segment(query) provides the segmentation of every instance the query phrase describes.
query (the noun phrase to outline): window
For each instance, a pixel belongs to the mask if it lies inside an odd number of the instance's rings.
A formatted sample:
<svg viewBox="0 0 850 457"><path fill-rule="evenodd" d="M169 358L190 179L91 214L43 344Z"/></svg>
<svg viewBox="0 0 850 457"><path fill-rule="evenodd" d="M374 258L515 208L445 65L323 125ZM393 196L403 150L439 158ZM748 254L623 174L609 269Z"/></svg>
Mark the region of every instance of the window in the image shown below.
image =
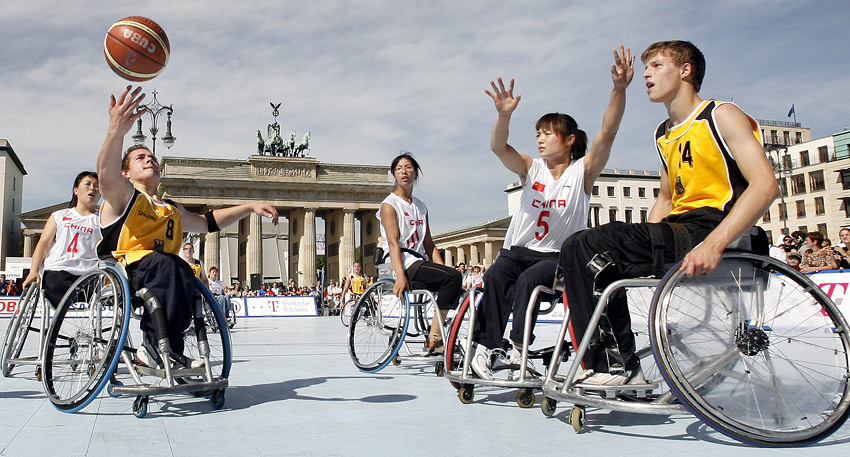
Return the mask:
<svg viewBox="0 0 850 457"><path fill-rule="evenodd" d="M803 142L802 137L802 133L800 132L796 132L795 135L795 144L798 144Z"/></svg>
<svg viewBox="0 0 850 457"><path fill-rule="evenodd" d="M805 204L805 200L800 200L796 202L797 216L798 218L802 218L806 216Z"/></svg>
<svg viewBox="0 0 850 457"><path fill-rule="evenodd" d="M638 190L638 194L639 198L645 198L646 196L646 189L642 187L639 187Z"/></svg>
<svg viewBox="0 0 850 457"><path fill-rule="evenodd" d="M781 194L782 197L786 197L788 196L788 192L787 179L783 177L783 178L778 179L779 186Z"/></svg>
<svg viewBox="0 0 850 457"><path fill-rule="evenodd" d="M770 139L770 143L774 144L778 144L779 143L777 130L771 130Z"/></svg>
<svg viewBox="0 0 850 457"><path fill-rule="evenodd" d="M808 233L808 230L807 225L800 225L802 226L798 226L798 230L801 231Z"/></svg>
<svg viewBox="0 0 850 457"><path fill-rule="evenodd" d="M640 222L643 223L647 222L648 218L648 210L646 209L641 209L640 212Z"/></svg>
<svg viewBox="0 0 850 457"><path fill-rule="evenodd" d="M825 189L825 185L824 174L823 170L818 170L809 173L809 177L810 187L811 191L820 191Z"/></svg>
<svg viewBox="0 0 850 457"><path fill-rule="evenodd" d="M792 195L796 195L801 194L806 192L805 179L803 174L799 174L791 176Z"/></svg>
<svg viewBox="0 0 850 457"><path fill-rule="evenodd" d="M615 188L612 186L608 186L607 189L607 195L610 197L614 197L615 195Z"/></svg>
<svg viewBox="0 0 850 457"><path fill-rule="evenodd" d="M820 223L816 225L819 228L816 230L824 235L824 237L827 237L828 232L827 229L827 224L825 223Z"/></svg>
<svg viewBox="0 0 850 457"><path fill-rule="evenodd" d="M623 189L623 193L624 197L631 197L631 188L629 187L624 187Z"/></svg>
<svg viewBox="0 0 850 457"><path fill-rule="evenodd" d="M810 165L809 156L808 151L801 151L800 154L800 160L801 166L806 166Z"/></svg>
<svg viewBox="0 0 850 457"><path fill-rule="evenodd" d="M599 196L599 186L594 185L592 189L592 196Z"/></svg>
<svg viewBox="0 0 850 457"><path fill-rule="evenodd" d="M611 222L616 221L617 211L616 207L611 209L609 209L609 222Z"/></svg>
<svg viewBox="0 0 850 457"><path fill-rule="evenodd" d="M787 204L783 202L778 205L779 211L779 219L782 220L786 220L788 219L787 212Z"/></svg>
<svg viewBox="0 0 850 457"><path fill-rule="evenodd" d="M850 170L841 170L840 173L840 177L842 185L843 190L847 190L850 189Z"/></svg>
<svg viewBox="0 0 850 457"><path fill-rule="evenodd" d="M765 212L762 219L762 222L766 223L770 222L770 212L768 208L768 211Z"/></svg>
<svg viewBox="0 0 850 457"><path fill-rule="evenodd" d="M842 202L840 206L839 211L843 211L845 212L845 216L846 218L850 218L850 202L849 204L850 198L844 198L841 199Z"/></svg>
<svg viewBox="0 0 850 457"><path fill-rule="evenodd" d="M793 165L790 154L786 154L782 156L783 167L785 170L789 170L789 171L793 169Z"/></svg>
<svg viewBox="0 0 850 457"><path fill-rule="evenodd" d="M601 208L597 206L598 207L593 207L593 218L594 226L597 226L601 225L600 218L600 216Z"/></svg>
<svg viewBox="0 0 850 457"><path fill-rule="evenodd" d="M653 188L653 194L654 198L658 198L659 194L659 188Z"/></svg>
<svg viewBox="0 0 850 457"><path fill-rule="evenodd" d="M828 149L826 146L822 146L818 148L818 151L819 161L823 163L828 162L829 158L828 153Z"/></svg>
<svg viewBox="0 0 850 457"><path fill-rule="evenodd" d="M816 215L820 215L825 214L825 210L824 199L823 197L816 197L815 200L815 207Z"/></svg>
<svg viewBox="0 0 850 457"><path fill-rule="evenodd" d="M783 131L783 144L787 145L790 144L790 132L788 131Z"/></svg>
<svg viewBox="0 0 850 457"><path fill-rule="evenodd" d="M632 213L633 213L632 209L626 209L625 212L625 222L628 223L632 223Z"/></svg>

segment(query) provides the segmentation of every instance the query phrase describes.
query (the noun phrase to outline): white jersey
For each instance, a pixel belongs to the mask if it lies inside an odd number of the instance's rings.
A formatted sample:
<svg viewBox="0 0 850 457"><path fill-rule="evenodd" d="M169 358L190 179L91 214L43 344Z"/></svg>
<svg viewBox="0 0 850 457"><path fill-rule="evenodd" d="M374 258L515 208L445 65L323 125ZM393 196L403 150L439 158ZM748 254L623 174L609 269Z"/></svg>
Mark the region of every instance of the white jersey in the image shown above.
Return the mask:
<svg viewBox="0 0 850 457"><path fill-rule="evenodd" d="M584 191L584 177L585 173L584 158L573 160L557 181L554 179L543 158L535 158L528 171L518 207L512 219L505 237L504 248L508 249L513 246L520 246L540 252L558 252L566 238L576 232L587 228L590 196Z"/></svg>
<svg viewBox="0 0 850 457"><path fill-rule="evenodd" d="M399 246L419 253L427 259L424 247L424 240L427 229L427 209L424 203L416 197L412 197L412 203L409 203L394 193L383 199L382 204L389 204L395 209L398 221L399 237ZM420 259L409 253L401 252L405 269L411 266L415 261ZM389 252L387 237L383 224L381 224L382 247L387 255ZM377 213L377 219L381 222L381 212L380 209Z"/></svg>
<svg viewBox="0 0 850 457"><path fill-rule="evenodd" d="M48 252L43 264L43 270L60 271L66 271L73 274L81 274L96 267L98 262L96 247L101 237L98 212L85 216L81 215L73 207L54 212L51 216L56 224L57 228L54 242Z"/></svg>
<svg viewBox="0 0 850 457"><path fill-rule="evenodd" d="M208 278L208 288L212 294L217 295L222 295L223 293L223 288L219 280L212 280Z"/></svg>

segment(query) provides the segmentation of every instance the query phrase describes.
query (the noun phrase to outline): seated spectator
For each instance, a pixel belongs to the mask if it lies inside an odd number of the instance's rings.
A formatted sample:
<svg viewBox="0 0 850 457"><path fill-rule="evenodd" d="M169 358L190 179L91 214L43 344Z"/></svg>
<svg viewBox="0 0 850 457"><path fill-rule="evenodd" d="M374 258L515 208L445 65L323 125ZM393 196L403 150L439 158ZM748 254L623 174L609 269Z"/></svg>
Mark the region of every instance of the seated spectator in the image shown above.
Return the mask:
<svg viewBox="0 0 850 457"><path fill-rule="evenodd" d="M802 260L800 267L800 271L805 272L814 272L834 269L838 269L838 262L834 257L831 248L824 248L824 243L825 239L822 233L818 232L810 232L806 234L805 243L810 250L808 253L803 252Z"/></svg>
<svg viewBox="0 0 850 457"><path fill-rule="evenodd" d="M790 267L794 268L795 270L800 271L800 265L802 258L800 254L795 252L787 253L787 257L786 261Z"/></svg>

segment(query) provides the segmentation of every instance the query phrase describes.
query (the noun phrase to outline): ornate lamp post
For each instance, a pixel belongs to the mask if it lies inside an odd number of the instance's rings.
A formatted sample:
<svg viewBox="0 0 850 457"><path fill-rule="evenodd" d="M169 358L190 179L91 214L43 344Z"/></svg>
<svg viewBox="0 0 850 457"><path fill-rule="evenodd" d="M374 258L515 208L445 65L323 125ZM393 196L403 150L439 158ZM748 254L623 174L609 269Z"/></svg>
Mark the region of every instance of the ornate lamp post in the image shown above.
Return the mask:
<svg viewBox="0 0 850 457"><path fill-rule="evenodd" d="M162 105L157 99L157 90L152 91L153 99L153 103L139 105L136 109L136 112L145 108L151 119L151 126L149 130L152 136L152 147L151 151L155 157L156 155L155 149L156 145L156 139L159 129L157 125L159 117L163 112L167 114L166 132L162 139L163 144L170 149L174 144L177 138L172 135L171 128L172 124L171 117L173 113L173 109L172 105ZM137 133L131 137L135 144L144 144L147 138L142 131L142 116L137 120Z"/></svg>
<svg viewBox="0 0 850 457"><path fill-rule="evenodd" d="M775 153L775 160L772 154L770 160L778 180L780 180L780 192L781 206L780 217L783 223L783 234L788 236L787 217L787 209L785 201L785 196L787 189L787 184L785 180L792 172L792 165L787 154L787 146L779 144L767 144L767 150L769 154ZM785 151L785 154L781 154L780 151Z"/></svg>

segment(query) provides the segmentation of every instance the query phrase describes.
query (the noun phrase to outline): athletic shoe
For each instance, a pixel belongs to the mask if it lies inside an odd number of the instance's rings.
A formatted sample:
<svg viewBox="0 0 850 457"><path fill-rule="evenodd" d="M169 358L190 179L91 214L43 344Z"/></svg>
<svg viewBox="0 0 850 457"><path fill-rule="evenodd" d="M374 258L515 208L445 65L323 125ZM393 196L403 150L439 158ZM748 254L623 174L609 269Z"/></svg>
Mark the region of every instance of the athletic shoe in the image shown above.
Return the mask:
<svg viewBox="0 0 850 457"><path fill-rule="evenodd" d="M170 358L174 363L174 366L179 365L185 368L199 368L204 367L204 361L200 360L190 359L180 354L171 353Z"/></svg>
<svg viewBox="0 0 850 457"><path fill-rule="evenodd" d="M638 368L633 370L625 370L624 372L616 374L606 373L594 373L580 381L577 381L577 383L596 386L617 386L626 385L645 384L647 383L641 369Z"/></svg>
<svg viewBox="0 0 850 457"><path fill-rule="evenodd" d="M515 347L512 351L508 360L508 364L515 366L520 366L522 361L522 353L519 349ZM533 376L536 371L532 361L528 358L526 366L526 378ZM510 369L508 376L510 380L519 380L521 371L517 369L518 370Z"/></svg>
<svg viewBox="0 0 850 457"><path fill-rule="evenodd" d="M156 351L149 347L148 343L144 342L136 351L136 357L139 362L144 365L148 367L158 369L162 368L161 359Z"/></svg>
<svg viewBox="0 0 850 457"><path fill-rule="evenodd" d="M490 366L490 350L481 344L478 344L470 362L471 367L477 376L483 379L488 380L494 380Z"/></svg>

